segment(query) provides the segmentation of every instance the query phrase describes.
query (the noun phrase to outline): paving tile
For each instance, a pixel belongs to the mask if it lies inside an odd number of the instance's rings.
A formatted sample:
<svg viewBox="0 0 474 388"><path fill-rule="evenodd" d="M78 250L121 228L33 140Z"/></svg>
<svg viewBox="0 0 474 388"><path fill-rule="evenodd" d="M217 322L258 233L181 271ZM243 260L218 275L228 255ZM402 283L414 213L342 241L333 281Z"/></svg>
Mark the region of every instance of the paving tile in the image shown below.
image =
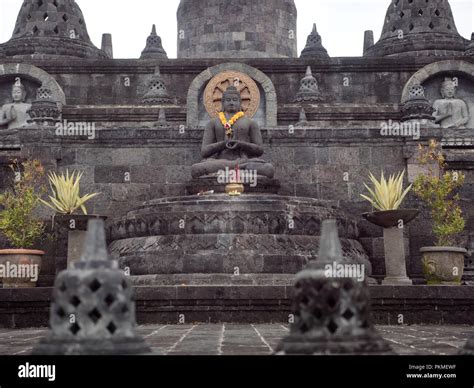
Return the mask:
<svg viewBox="0 0 474 388"><path fill-rule="evenodd" d="M145 339L152 349L154 354L159 355L181 356L186 355L271 355L284 336L288 335L290 326L279 324L197 324L195 325L150 325L138 327L138 331ZM446 326L378 326L377 330L391 345L395 353L403 355L455 355L464 345L468 338L474 334L474 328L467 326L460 326L448 325ZM37 342L47 333L47 329L30 329L14 330L0 329L0 355L16 355L29 354Z"/></svg>

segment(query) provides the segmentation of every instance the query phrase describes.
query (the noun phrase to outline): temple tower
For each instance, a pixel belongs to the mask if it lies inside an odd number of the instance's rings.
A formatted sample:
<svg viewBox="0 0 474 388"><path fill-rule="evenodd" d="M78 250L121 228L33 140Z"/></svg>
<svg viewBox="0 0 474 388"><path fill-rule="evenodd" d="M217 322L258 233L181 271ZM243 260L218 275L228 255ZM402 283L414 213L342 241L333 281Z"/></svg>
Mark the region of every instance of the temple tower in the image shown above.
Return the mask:
<svg viewBox="0 0 474 388"><path fill-rule="evenodd" d="M297 12L294 0L191 0L181 0L177 13L178 23L178 58L258 58L297 57L297 45L296 32Z"/></svg>

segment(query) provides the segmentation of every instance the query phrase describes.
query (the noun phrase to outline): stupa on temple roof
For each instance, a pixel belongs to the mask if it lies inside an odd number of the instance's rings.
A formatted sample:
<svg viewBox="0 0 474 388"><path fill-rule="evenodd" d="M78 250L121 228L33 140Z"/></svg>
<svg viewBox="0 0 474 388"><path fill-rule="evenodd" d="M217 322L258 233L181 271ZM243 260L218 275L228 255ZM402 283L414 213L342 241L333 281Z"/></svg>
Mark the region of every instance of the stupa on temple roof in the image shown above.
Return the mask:
<svg viewBox="0 0 474 388"><path fill-rule="evenodd" d="M365 48L364 56L374 56L427 55L432 56L463 55L467 48L469 41L465 39L458 33L450 5L448 0L392 0L387 12L381 38L375 45Z"/></svg>
<svg viewBox="0 0 474 388"><path fill-rule="evenodd" d="M326 49L323 46L321 37L317 30L316 23L314 23L312 31L308 37L306 45L301 54L300 58L315 58L319 57L324 58L328 58L329 56Z"/></svg>
<svg viewBox="0 0 474 388"><path fill-rule="evenodd" d="M159 59L168 58L165 50L163 49L161 37L157 35L156 29L156 25L153 25L151 33L147 39L146 46L141 55L140 59Z"/></svg>
<svg viewBox="0 0 474 388"><path fill-rule="evenodd" d="M108 58L105 53L93 45L88 34L85 20L81 10L74 0L24 0L17 19L12 37L9 41L0 46L7 57L24 57L45 58L64 57L87 58Z"/></svg>

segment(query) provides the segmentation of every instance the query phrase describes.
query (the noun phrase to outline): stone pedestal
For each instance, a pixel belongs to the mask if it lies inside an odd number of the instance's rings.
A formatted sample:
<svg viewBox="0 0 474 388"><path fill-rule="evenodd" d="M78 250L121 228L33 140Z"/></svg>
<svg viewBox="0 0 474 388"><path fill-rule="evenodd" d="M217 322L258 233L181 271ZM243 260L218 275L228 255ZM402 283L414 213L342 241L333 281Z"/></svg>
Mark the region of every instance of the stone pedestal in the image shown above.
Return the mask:
<svg viewBox="0 0 474 388"><path fill-rule="evenodd" d="M403 228L393 227L395 228L384 228L384 246L385 254L386 276L382 283L384 285L413 285L412 281L407 277L404 241Z"/></svg>
<svg viewBox="0 0 474 388"><path fill-rule="evenodd" d="M82 253L82 250L84 245L87 232L79 230L70 230L68 233L67 261L67 267L68 269L72 268L73 264L79 260Z"/></svg>
<svg viewBox="0 0 474 388"><path fill-rule="evenodd" d="M167 198L151 201L130 212L124 217L113 222L110 227L111 252L119 262L122 269L129 269L133 282L138 285L191 285L195 284L218 285L294 285L294 275L304 268L309 260L317 260L322 220L337 219L345 256L356 261L369 261L365 251L357 240L358 232L356 220L337 207L335 202L266 194L245 194L239 197L233 197L223 194L214 195Z"/></svg>
<svg viewBox="0 0 474 388"><path fill-rule="evenodd" d="M56 215L54 218L54 222L55 238L57 242L57 247L55 257L56 273L66 269L71 269L73 264L79 260L83 250L86 234L88 221L91 219L98 218L105 220L107 217L92 215Z"/></svg>

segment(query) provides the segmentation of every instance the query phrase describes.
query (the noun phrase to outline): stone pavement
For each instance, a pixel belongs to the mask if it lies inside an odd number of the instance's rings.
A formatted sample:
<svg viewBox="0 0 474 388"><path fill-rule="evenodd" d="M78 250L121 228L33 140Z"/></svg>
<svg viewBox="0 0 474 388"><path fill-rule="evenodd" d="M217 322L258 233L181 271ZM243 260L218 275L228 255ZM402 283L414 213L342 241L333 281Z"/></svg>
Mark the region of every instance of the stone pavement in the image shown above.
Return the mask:
<svg viewBox="0 0 474 388"><path fill-rule="evenodd" d="M286 335L289 329L287 325L275 324L198 324L194 325L156 325L140 326L139 331L157 355L268 355L272 353L282 337ZM474 334L474 328L467 326L378 326L378 330L384 338L388 340L397 354L408 355L455 355L465 343L468 337ZM46 334L47 329L32 329L12 330L0 329L0 355L27 355L35 344L39 340Z"/></svg>

